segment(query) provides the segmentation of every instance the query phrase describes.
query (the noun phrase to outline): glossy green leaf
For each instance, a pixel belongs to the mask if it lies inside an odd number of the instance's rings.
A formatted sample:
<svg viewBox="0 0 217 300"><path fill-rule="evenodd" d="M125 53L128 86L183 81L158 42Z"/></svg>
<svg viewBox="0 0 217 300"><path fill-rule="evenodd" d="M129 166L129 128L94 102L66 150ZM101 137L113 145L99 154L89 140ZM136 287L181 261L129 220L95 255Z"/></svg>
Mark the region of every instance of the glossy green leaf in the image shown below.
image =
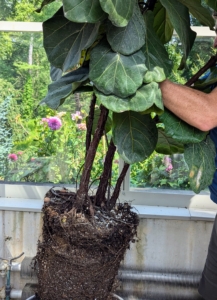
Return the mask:
<svg viewBox="0 0 217 300"><path fill-rule="evenodd" d="M144 80L142 80L146 83L149 83L153 81L156 82L161 82L165 80L166 78L166 76L164 72L164 69L160 67L157 66L155 67L150 71L148 71L145 73Z"/></svg>
<svg viewBox="0 0 217 300"><path fill-rule="evenodd" d="M149 157L154 150L157 143L158 133L155 123L152 118L148 115L142 115L136 112L128 111L129 112L118 113L113 113L113 140L119 154L125 162L130 164L142 161Z"/></svg>
<svg viewBox="0 0 217 300"><path fill-rule="evenodd" d="M217 11L217 1L215 0L205 0L205 1L207 4L209 6L216 11Z"/></svg>
<svg viewBox="0 0 217 300"><path fill-rule="evenodd" d="M126 27L133 14L135 0L99 0L102 8L109 16L109 19L115 26L120 27Z"/></svg>
<svg viewBox="0 0 217 300"><path fill-rule="evenodd" d="M105 19L107 15L102 9L99 0L63 0L63 2L64 14L67 19L71 21L80 23L85 22L92 23L96 23Z"/></svg>
<svg viewBox="0 0 217 300"><path fill-rule="evenodd" d="M170 111L165 109L164 113L159 117L161 122L164 123L165 129L165 133L172 138L177 141L184 144L191 143L198 143L205 139L207 132L200 131L200 130L194 127L193 127L180 119L171 112Z"/></svg>
<svg viewBox="0 0 217 300"><path fill-rule="evenodd" d="M77 89L82 83L83 82L88 79L89 72L89 68L80 68L76 70L68 73L62 77L58 80L52 83L48 86L48 92L46 96L41 102L40 104L44 103L53 109L57 109L71 93Z"/></svg>
<svg viewBox="0 0 217 300"><path fill-rule="evenodd" d="M153 82L152 83L145 85L144 85L136 91L136 94L130 97L126 98L120 98L114 95L106 95L96 90L95 92L97 97L104 106L113 111L118 113L131 110L132 111L142 112L148 109L154 105L154 104L163 112L164 108L162 100L161 90L159 88L157 83Z"/></svg>
<svg viewBox="0 0 217 300"><path fill-rule="evenodd" d="M99 118L101 113L101 110L97 108L98 109L95 109L94 113L94 117L92 130L92 134L93 136L97 127ZM112 121L110 116L108 116L106 121L105 128L105 133L107 133L111 130L112 126ZM87 115L86 120L86 124L88 124L89 117Z"/></svg>
<svg viewBox="0 0 217 300"><path fill-rule="evenodd" d="M109 24L107 28L107 39L113 51L118 52L124 55L129 55L139 50L145 43L145 35L146 29L144 20L139 8L140 7L136 4L135 6L133 15L128 24L126 27L117 27L113 25L113 24L109 22Z"/></svg>
<svg viewBox="0 0 217 300"><path fill-rule="evenodd" d="M215 166L215 159L216 153L214 144L209 135L206 140L196 144L190 144L185 146L184 157L187 164L189 168L189 179L192 190L196 193L198 193L202 190L209 186L212 182L214 173L216 169Z"/></svg>
<svg viewBox="0 0 217 300"><path fill-rule="evenodd" d="M171 155L177 153L183 153L184 151L184 146L183 144L176 141L170 137L166 135L165 131L162 129L158 129L158 140L157 145L155 149L156 152L167 155Z"/></svg>
<svg viewBox="0 0 217 300"><path fill-rule="evenodd" d="M169 17L171 22L179 37L182 44L183 52L183 56L182 61L179 68L181 69L185 66L186 60L193 45L196 37L196 33L195 32L191 30L190 24L190 20L188 8L178 1L170 0L160 0L160 1L167 11Z"/></svg>
<svg viewBox="0 0 217 300"><path fill-rule="evenodd" d="M154 13L154 22L153 26L156 33L163 44L164 44L170 41L172 37L174 29L168 16L168 14L164 6L159 2L158 1L155 5L153 13Z"/></svg>
<svg viewBox="0 0 217 300"><path fill-rule="evenodd" d="M61 8L54 16L43 23L44 47L49 60L51 64L58 68L62 69L63 71L67 71L78 63L80 59L82 50L87 48L92 45L95 40L98 33L99 23L95 24L85 23L74 23L65 18L63 14L63 9Z"/></svg>
<svg viewBox="0 0 217 300"><path fill-rule="evenodd" d="M212 30L215 24L214 20L211 15L209 10L201 5L201 0L177 0L180 2L188 8L190 12L202 25L211 27L210 28Z"/></svg>
<svg viewBox="0 0 217 300"><path fill-rule="evenodd" d="M62 74L62 70L51 65L50 70L50 76L52 81L55 81L61 78Z"/></svg>
<svg viewBox="0 0 217 300"><path fill-rule="evenodd" d="M154 17L153 13L151 11L147 11L144 16L144 18L146 25L146 41L145 45L142 49L143 52L146 58L146 65L149 71L153 71L156 66L163 68L164 71L167 77L170 73L172 68L171 60L170 62L167 51L155 32L153 27Z"/></svg>
<svg viewBox="0 0 217 300"><path fill-rule="evenodd" d="M147 69L145 65L145 59L144 54L140 51L133 54L129 56L124 56L119 53L112 52L110 45L106 41L102 41L91 51L90 60L90 80L93 82L97 89L107 95L109 94L113 94L121 98L125 98L135 93L137 89L141 86L143 81L143 77Z"/></svg>

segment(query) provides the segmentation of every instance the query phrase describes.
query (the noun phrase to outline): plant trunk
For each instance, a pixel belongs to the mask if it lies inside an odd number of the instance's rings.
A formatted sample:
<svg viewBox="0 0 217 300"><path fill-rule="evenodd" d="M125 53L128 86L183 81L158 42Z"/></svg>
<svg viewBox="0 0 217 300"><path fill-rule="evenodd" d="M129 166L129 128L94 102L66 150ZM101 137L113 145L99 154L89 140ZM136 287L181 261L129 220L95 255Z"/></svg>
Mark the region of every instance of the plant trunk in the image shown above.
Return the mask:
<svg viewBox="0 0 217 300"><path fill-rule="evenodd" d="M98 187L95 199L95 204L98 206L104 206L106 201L106 197L105 197L111 175L112 169L112 162L115 154L116 148L112 140L111 139L110 143L105 159L103 172L101 178L100 177L100 182ZM109 198L108 196L107 199Z"/></svg>
<svg viewBox="0 0 217 300"><path fill-rule="evenodd" d="M96 130L92 141L87 152L87 156L86 157L84 166L80 181L80 186L77 193L77 196L75 204L75 208L79 210L81 210L85 200L87 200L88 194L88 188L90 179L91 171L96 153L98 145L103 134L104 129L108 114L108 109L107 109L101 105L100 110L101 108L101 112L100 117L98 121L97 129Z"/></svg>

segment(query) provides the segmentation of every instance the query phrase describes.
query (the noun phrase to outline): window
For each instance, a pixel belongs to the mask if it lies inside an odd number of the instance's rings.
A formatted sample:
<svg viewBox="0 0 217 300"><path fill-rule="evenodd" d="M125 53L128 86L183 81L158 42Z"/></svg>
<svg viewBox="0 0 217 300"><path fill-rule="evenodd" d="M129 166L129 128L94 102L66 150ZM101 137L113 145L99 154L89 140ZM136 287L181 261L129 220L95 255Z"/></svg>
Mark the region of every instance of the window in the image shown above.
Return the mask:
<svg viewBox="0 0 217 300"><path fill-rule="evenodd" d="M61 184L65 185L74 184L79 180L79 171L82 164L84 150L83 145L85 137L85 121L90 98L90 94L79 94L71 96L58 111L54 112L43 106L38 106L41 99L45 97L49 80L50 67L47 61L42 44L41 23L28 23L0 22L0 45L7 45L0 52L1 73L0 82L1 140L4 146L0 148L0 156L1 160L0 167L0 197L7 197L41 198L48 188L48 184ZM193 207L213 209L215 205L209 199L209 193L205 192L198 196L189 190L186 166L182 155L164 156L154 152L149 160L143 163L136 164L131 167L131 172L125 180L120 198L123 201L128 201L134 204L155 206L156 205L164 206ZM211 47L207 42L212 43L212 37L215 33L206 28L196 28L201 36L195 46L206 50L206 56L210 56L206 49ZM106 146L106 138L103 138L97 156L92 178L96 180L103 163ZM113 180L117 179L119 158L115 156ZM57 117L56 124L58 129L52 131L49 121L51 117ZM175 47L179 47L178 40L176 45L171 45L171 55L174 55ZM205 56L200 55L197 61L205 60ZM182 77L178 74L173 79L178 81ZM10 183L17 183L12 190ZM26 185L27 181L36 185ZM24 103L21 110L19 103ZM185 74L186 80L190 74ZM189 64L193 63L189 58ZM197 51L192 54L196 56Z"/></svg>

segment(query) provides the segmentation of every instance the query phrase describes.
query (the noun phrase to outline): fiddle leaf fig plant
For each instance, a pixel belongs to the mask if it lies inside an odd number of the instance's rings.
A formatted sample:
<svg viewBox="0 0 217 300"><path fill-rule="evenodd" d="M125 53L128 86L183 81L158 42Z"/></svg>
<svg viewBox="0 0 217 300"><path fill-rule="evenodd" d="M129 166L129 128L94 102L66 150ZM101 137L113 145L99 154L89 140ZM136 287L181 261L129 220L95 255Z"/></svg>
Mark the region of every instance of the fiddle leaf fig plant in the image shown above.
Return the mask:
<svg viewBox="0 0 217 300"><path fill-rule="evenodd" d="M178 153L184 153L185 160L189 168L189 180L192 190L198 193L211 183L215 169L215 147L207 132L203 132L185 123L164 108L161 90L159 84L170 75L173 65L169 57L165 44L171 42L174 29L180 39L182 50L182 57L179 68L185 68L187 59L195 40L196 34L190 27L192 15L203 25L214 27L214 21L208 14L209 10L198 0L62 0L62 7L49 19L43 23L44 47L51 66L51 76L52 82L48 87L48 92L42 102L55 110L64 103L65 99L76 101L81 93L88 91L89 111L86 121L82 126L86 131L84 162L80 169L80 179L75 192L62 189L58 191L53 188L46 194L46 201L43 207L43 240L39 243L36 257L37 265L39 295L41 299L58 300L67 297L71 299L110 299L116 297L114 293L118 269L130 242L134 242L139 220L137 215L127 203L117 203L122 183L131 164L142 162L150 157L154 151L168 155ZM103 170L94 181L90 182L94 161L100 141L103 145ZM115 186L111 186L112 169L116 151L124 162ZM210 76L201 82L196 82L194 87L216 83L212 69ZM216 9L216 0L206 0L207 5L212 9ZM43 0L39 10L54 0ZM93 183L97 186L94 195L90 191ZM75 97L67 98L74 93Z"/></svg>
<svg viewBox="0 0 217 300"><path fill-rule="evenodd" d="M83 204L87 196L91 169L98 144L105 131L106 117L111 116L111 128L110 143L108 143L108 155L112 157L109 148L112 144L112 152L116 150L125 162L124 172L126 173L129 164L143 161L152 154L154 150L167 154L181 153L185 152L186 161L189 165L192 188L196 193L212 182L213 169L209 172L202 172L210 164L214 164L215 151L207 152L209 147L204 146L202 151L200 145L213 144L207 137L208 132L202 132L194 128L177 118L170 112L164 109L161 92L158 83L166 79L171 72L173 63L170 59L164 44L170 41L175 30L182 44L183 56L179 69L184 68L197 34L190 27L190 15L194 16L203 25L214 28L214 21L209 10L200 1L190 0L149 0L145 1L131 0L63 0L63 6L48 20L43 23L44 47L52 67L55 80L49 85L48 93L42 102L55 109L62 104L69 95L87 90L92 91L93 97L90 106L90 114L87 120L86 158L81 182L77 194L78 206ZM216 1L206 0L207 5L212 9L216 9ZM96 103L101 106L93 123ZM205 164L201 168L200 161L205 154ZM118 196L114 189L115 199L111 199L114 206ZM117 184L117 191L124 177L123 173L121 179ZM109 181L109 176L102 176L105 180ZM105 205L105 197L101 196ZM94 122L94 134L92 128ZM111 203L107 206L112 208ZM45 0L42 5L46 5ZM194 172L193 178L192 167Z"/></svg>

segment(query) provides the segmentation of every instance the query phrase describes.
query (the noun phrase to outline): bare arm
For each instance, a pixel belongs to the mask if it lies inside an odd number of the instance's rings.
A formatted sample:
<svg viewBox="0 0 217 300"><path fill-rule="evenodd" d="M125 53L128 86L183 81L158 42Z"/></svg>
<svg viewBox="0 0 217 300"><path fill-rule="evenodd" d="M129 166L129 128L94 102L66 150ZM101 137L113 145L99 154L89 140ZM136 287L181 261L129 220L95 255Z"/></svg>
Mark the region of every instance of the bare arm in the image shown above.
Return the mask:
<svg viewBox="0 0 217 300"><path fill-rule="evenodd" d="M160 88L162 92L163 100L165 107L166 107L180 118L191 125L203 131L207 131L217 126L217 88L215 89L209 94L204 93L185 86L176 84L169 81L170 80L166 80L160 83Z"/></svg>

